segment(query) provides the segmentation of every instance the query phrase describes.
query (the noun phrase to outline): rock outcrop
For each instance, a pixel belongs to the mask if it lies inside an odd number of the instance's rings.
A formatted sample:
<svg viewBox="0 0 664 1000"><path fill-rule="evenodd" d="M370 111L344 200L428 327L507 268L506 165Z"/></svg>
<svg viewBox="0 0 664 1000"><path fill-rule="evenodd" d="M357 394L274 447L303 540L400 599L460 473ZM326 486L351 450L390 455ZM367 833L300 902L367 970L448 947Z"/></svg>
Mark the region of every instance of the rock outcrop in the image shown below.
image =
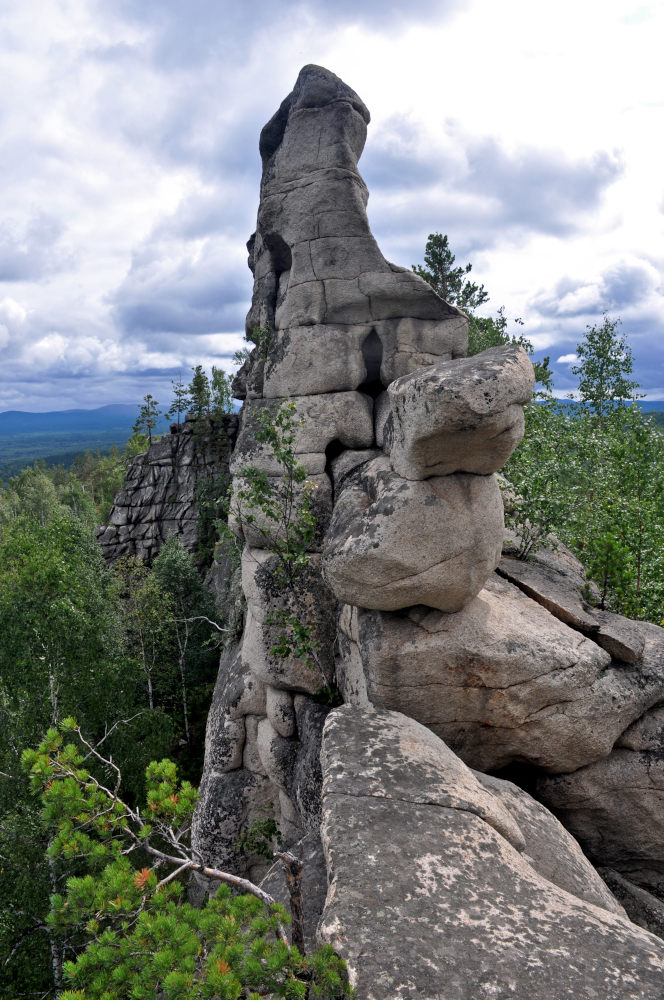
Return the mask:
<svg viewBox="0 0 664 1000"><path fill-rule="evenodd" d="M520 788L479 772L517 766L578 836L597 862L609 866L630 914L637 912L630 895L662 891L654 876L664 857L655 845L664 813L646 802L658 780L653 761L662 737L656 706L664 703L664 633L591 608L579 564L563 550L525 565L501 556L504 517L496 473L523 436L523 406L533 393L533 369L523 348L508 344L466 359L467 319L412 272L385 261L370 232L365 211L367 192L357 168L370 116L360 98L328 70L308 65L260 137L263 174L256 232L248 244L255 287L246 332L258 344L236 379L236 392L245 400L230 468L233 478L230 524L243 543L242 586L248 608L242 638L225 656L208 724L206 763L194 834L195 847L213 863L261 875L262 859L237 853L240 834L255 818L275 817L285 838L314 855L321 824L329 887L318 932L347 959L361 999L507 997L530 1000L588 996L601 1000L662 997L664 943L635 927L552 813ZM252 480L296 510L302 496L310 497L318 528L307 536L308 562L290 579L283 572L284 521L247 498ZM293 455L304 476L295 483L263 429L287 411ZM295 619L308 630L316 656L280 639L280 622ZM609 800L623 779L634 786L625 799L634 815L617 824ZM602 847L613 823L617 848L604 854L592 839L596 816ZM621 854L648 823L652 833L629 858ZM335 684L344 707L326 707Z"/></svg>
<svg viewBox="0 0 664 1000"><path fill-rule="evenodd" d="M230 414L201 428L195 420L187 419L183 424L171 426L171 433L163 435L142 454L135 456L128 470L123 490L116 495L107 526L99 527L97 534L106 561L111 563L122 557L133 556L150 564L169 535L178 535L184 547L193 554L203 540L201 534L200 501L204 487L209 484L211 494L221 496L229 480L228 466L237 428L237 416Z"/></svg>
<svg viewBox="0 0 664 1000"><path fill-rule="evenodd" d="M362 1000L425 998L455 1000L516 997L531 1000L577 1000L582 997L655 1000L663 995L664 951L662 941L631 924L571 838L545 810L537 811L509 783L475 777L432 733L400 714L347 707L335 710L327 720L323 748L323 840L330 882L319 934L347 960L351 980Z"/></svg>
<svg viewBox="0 0 664 1000"><path fill-rule="evenodd" d="M552 772L569 772L606 756L622 732L662 694L662 671L647 670L643 658L637 666L614 662L604 648L572 630L506 580L492 574L481 593L456 614L444 614L420 605L395 614L346 607L340 621L339 681L346 701L398 710L425 724L444 739L470 766L495 771L518 759Z"/></svg>

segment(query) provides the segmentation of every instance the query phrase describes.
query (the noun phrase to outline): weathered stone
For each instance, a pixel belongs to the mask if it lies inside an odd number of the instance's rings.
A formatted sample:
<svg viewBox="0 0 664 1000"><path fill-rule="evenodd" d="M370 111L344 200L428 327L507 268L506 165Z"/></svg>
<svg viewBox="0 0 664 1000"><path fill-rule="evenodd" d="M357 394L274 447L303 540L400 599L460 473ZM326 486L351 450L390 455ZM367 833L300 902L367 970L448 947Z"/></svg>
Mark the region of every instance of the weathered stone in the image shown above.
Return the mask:
<svg viewBox="0 0 664 1000"><path fill-rule="evenodd" d="M428 731L396 713L360 711L347 706L332 712L326 724L323 753L324 786L322 839L328 868L329 889L318 937L332 945L347 962L351 981L362 1000L399 1000L406 997L457 1000L509 997L519 1000L558 1000L591 997L597 1000L653 1000L661 998L664 952L663 942L617 915L570 894L539 875L492 821L496 810L505 810Z"/></svg>
<svg viewBox="0 0 664 1000"><path fill-rule="evenodd" d="M253 773L261 776L268 777L267 772L261 758L258 743L258 729L260 722L264 720L264 716L246 715L244 718L245 729L246 735L244 747L242 766Z"/></svg>
<svg viewBox="0 0 664 1000"><path fill-rule="evenodd" d="M664 705L650 710L620 737L611 753L603 759L568 774L541 777L537 784L537 794L559 816L566 827L576 837L595 864L613 869L664 899ZM645 624L648 648L651 631L663 632L655 626Z"/></svg>
<svg viewBox="0 0 664 1000"><path fill-rule="evenodd" d="M355 450L347 449L333 459L330 465L330 471L335 493L338 493L345 479L359 466L375 458L381 457L382 453L380 449L371 449Z"/></svg>
<svg viewBox="0 0 664 1000"><path fill-rule="evenodd" d="M435 731L469 764L481 770L496 770L513 761L525 761L552 772L568 772L606 756L624 729L664 693L664 674L645 660L636 665L612 664L609 655L599 646L567 627L505 580L493 576L479 596L457 614L445 614L418 606L398 615L359 609L342 614L339 625L345 638L342 663L336 668L344 698L404 712Z"/></svg>
<svg viewBox="0 0 664 1000"><path fill-rule="evenodd" d="M284 738L292 737L296 731L295 715L292 695L287 691L267 686L266 691L266 707L267 717L277 733Z"/></svg>
<svg viewBox="0 0 664 1000"><path fill-rule="evenodd" d="M323 553L323 573L328 584L339 601L368 608L394 610L420 603L449 612L456 611L476 595L500 559L503 527L503 512L499 489L493 478L460 474L414 482L398 477L384 456L359 467L345 482L336 502Z"/></svg>
<svg viewBox="0 0 664 1000"><path fill-rule="evenodd" d="M335 627L335 601L320 576L320 556L313 554L309 557L309 565L293 581L292 587L286 587L278 574L278 558L266 550L245 547L242 557L242 587L247 600L247 614L242 645L242 659L246 668L263 681L275 688L314 693L330 681L333 670L333 643ZM287 624L275 617L281 612L297 616L299 621L313 625L313 638L318 644L316 655L317 661L312 666L294 655L282 656L270 652L284 637L292 634Z"/></svg>
<svg viewBox="0 0 664 1000"><path fill-rule="evenodd" d="M364 627L366 612L351 605L342 605L339 613L335 663L335 674L337 686L344 702L361 708L374 707L369 697L367 686L367 676L371 676L373 669L368 663L365 670L365 660L371 659L366 654L368 638L374 629L380 631L383 617L385 613L369 613L375 622L367 628ZM359 624L361 619L363 627L361 634ZM380 703L375 707L381 707Z"/></svg>
<svg viewBox="0 0 664 1000"><path fill-rule="evenodd" d="M327 890L327 875L324 855L318 831L311 831L288 849L303 863L302 874L302 899L304 935L306 952L310 954L317 949L316 930L324 906ZM289 911L290 899L282 864L272 865L269 873L261 883L261 888L270 894ZM290 935L290 926L287 931Z"/></svg>
<svg viewBox="0 0 664 1000"><path fill-rule="evenodd" d="M319 832L321 819L321 802L322 780L320 757L323 729L329 710L327 706L316 703L307 695L296 695L294 701L299 742L290 784L288 792L297 809L303 828Z"/></svg>
<svg viewBox="0 0 664 1000"><path fill-rule="evenodd" d="M497 471L507 460L523 437L524 427L523 406L531 399L534 386L533 367L524 349L514 344L490 349L470 358L441 362L397 379L389 387L390 414L383 444L394 470L404 478L417 480L460 472L489 475Z"/></svg>
<svg viewBox="0 0 664 1000"><path fill-rule="evenodd" d="M461 313L456 311L442 319L433 321L417 318L413 315L406 315L401 318L385 320L382 324L376 324L382 348L380 379L385 386L389 385L393 380L435 362L464 356L467 348L467 318ZM395 265L389 265L393 271Z"/></svg>
<svg viewBox="0 0 664 1000"><path fill-rule="evenodd" d="M237 843L242 831L255 820L276 814L273 805L277 791L262 770L255 747L257 718L252 711L265 715L265 690L263 685L243 668L237 647L229 647L222 657L207 723L204 770L192 830L192 842L197 851L211 864L228 870L247 872L257 859L238 855Z"/></svg>
<svg viewBox="0 0 664 1000"><path fill-rule="evenodd" d="M623 916L625 912L603 880L586 858L578 844L557 819L540 803L513 783L479 772L473 772L482 787L496 797L513 817L525 840L523 854L538 874L560 888L587 902Z"/></svg>
<svg viewBox="0 0 664 1000"><path fill-rule="evenodd" d="M589 588L583 567L567 548L558 543L557 551L539 550L527 561L504 557L499 564L499 573L548 610L557 618L591 638L603 648L614 658L629 663L636 663L643 653L645 641L641 624L611 612L593 608L584 597Z"/></svg>
<svg viewBox="0 0 664 1000"><path fill-rule="evenodd" d="M264 718L258 723L257 742L258 750L265 771L272 782L277 788L286 791L290 784L297 748L297 741L292 739L284 739L274 728L268 718Z"/></svg>
<svg viewBox="0 0 664 1000"><path fill-rule="evenodd" d="M664 939L664 902L651 893L636 885L618 873L608 868L600 868L599 873L613 895L624 908L629 918L632 922Z"/></svg>
<svg viewBox="0 0 664 1000"><path fill-rule="evenodd" d="M136 457L128 469L124 487L117 495L109 516L109 524L115 531L103 526L96 531L106 562L113 562L122 556L132 555L149 563L156 556L164 541L173 534L178 534L185 548L193 554L197 553L200 541L198 532L199 510L195 498L197 481L208 478L217 483L219 495L223 495L223 483L229 479L228 467L229 457L237 429L237 416L229 413L218 420L210 421L203 434L191 420L171 427L171 434L164 435L150 446L147 452Z"/></svg>
<svg viewBox="0 0 664 1000"><path fill-rule="evenodd" d="M373 443L373 405L370 396L357 392L302 396L292 401L295 407L293 414L293 450L297 460L310 477L325 472L325 450L334 440L347 448L369 448ZM269 446L258 441L255 434L259 431L258 413L266 407L272 414L283 400L257 400L244 405L238 437L231 461L230 468L233 475L241 475L246 466L258 468L269 476L284 475L284 470Z"/></svg>
<svg viewBox="0 0 664 1000"><path fill-rule="evenodd" d="M372 329L363 324L355 327L322 325L317 327L307 326L275 331L265 366L261 394L266 398L300 396L322 393L334 393L357 389L367 378L367 368L361 347Z"/></svg>
<svg viewBox="0 0 664 1000"><path fill-rule="evenodd" d="M377 446L382 450L384 443L384 433L386 424L391 412L390 402L390 398L386 390L377 396L374 402L374 435Z"/></svg>
<svg viewBox="0 0 664 1000"><path fill-rule="evenodd" d="M276 789L269 779L244 767L227 773L219 773L206 766L199 788L199 798L194 817L192 831L192 842L196 850L205 860L208 865L239 874L249 873L258 859L238 853L239 836L254 822L275 816Z"/></svg>
<svg viewBox="0 0 664 1000"><path fill-rule="evenodd" d="M466 318L459 315L442 320L419 320L405 317L341 324L329 322L275 330L271 338L261 376L254 377L244 391L249 398L263 397L268 398L339 392L358 389L365 383L374 383L380 379L387 386L393 379L440 360L448 361L465 353L467 330ZM344 238L345 245L355 245L358 241ZM357 303L347 307L356 312ZM315 247L324 240L310 244ZM366 306L366 316L371 312Z"/></svg>
<svg viewBox="0 0 664 1000"><path fill-rule="evenodd" d="M250 261L255 279L252 307L246 321L249 333L256 327L290 333L303 327L313 328L315 340L322 327L365 325L365 337L375 322L390 324L375 330L382 343L383 378L388 381L424 363L423 354L433 341L432 361L446 353L456 357L466 352L467 320L459 310L443 302L424 281L412 272L392 266L383 258L371 234L366 215L367 190L356 168L365 141L368 112L356 94L327 70L309 65L301 71L293 91L261 133L263 175L256 233L250 244ZM361 372L358 340L349 335L342 355L349 357L344 371L337 362L328 373L313 376L314 392L357 387L367 375ZM302 395L303 381L287 357L282 338L277 336L266 372L265 394L274 395L277 387L286 394ZM308 342L301 352L305 372L318 367L319 347ZM330 99L310 105L308 94L319 92L321 80ZM455 329L451 337L443 328L447 322ZM419 323L425 325L426 332L412 328ZM303 336L295 334L300 348ZM248 377L245 390L251 395Z"/></svg>

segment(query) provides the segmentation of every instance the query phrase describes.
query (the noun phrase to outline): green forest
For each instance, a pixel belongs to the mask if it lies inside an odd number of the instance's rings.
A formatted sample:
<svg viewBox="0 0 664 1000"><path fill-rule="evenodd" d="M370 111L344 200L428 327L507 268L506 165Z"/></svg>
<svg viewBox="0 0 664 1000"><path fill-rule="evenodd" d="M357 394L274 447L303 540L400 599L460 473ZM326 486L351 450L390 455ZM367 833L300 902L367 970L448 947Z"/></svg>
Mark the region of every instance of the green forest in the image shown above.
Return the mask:
<svg viewBox="0 0 664 1000"><path fill-rule="evenodd" d="M172 537L150 567L130 558L105 567L94 531L106 518L132 458L146 449L163 411L149 393L139 406L134 436L107 455L83 453L68 467L23 467L0 492L0 899L0 996L88 1000L154 997L338 997L351 995L341 966L329 949L307 959L284 939L285 912L266 906L248 885L249 896L225 888L200 911L186 901L186 879L172 873L197 870L187 845L202 763L205 720L227 623L189 553ZM576 400L556 400L548 358L536 365L537 392L527 409L525 439L503 471L508 545L522 559L557 539L575 552L596 584L595 602L626 615L662 624L664 613L664 438L656 421L641 411L630 346L617 318L606 317L580 332L575 370L579 388ZM431 234L419 274L470 316L470 354L515 341L533 353L521 323L510 322L501 308L492 318L479 313L489 300L485 288L470 281L470 265L457 266L446 236ZM209 378L197 365L190 385L175 382L168 418L178 420L228 411L232 404L229 380L216 369ZM287 413L261 431L298 479L299 469L284 444L290 429ZM252 503L280 517L263 481L254 478ZM306 532L316 530L305 510Z"/></svg>

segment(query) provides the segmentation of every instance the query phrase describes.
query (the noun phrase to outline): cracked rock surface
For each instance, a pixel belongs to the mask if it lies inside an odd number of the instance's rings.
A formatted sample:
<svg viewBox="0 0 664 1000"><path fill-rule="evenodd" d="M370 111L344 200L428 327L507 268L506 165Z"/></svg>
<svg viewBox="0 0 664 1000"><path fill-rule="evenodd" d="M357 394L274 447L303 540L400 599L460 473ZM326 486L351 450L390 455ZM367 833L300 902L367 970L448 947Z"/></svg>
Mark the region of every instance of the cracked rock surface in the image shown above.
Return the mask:
<svg viewBox="0 0 664 1000"><path fill-rule="evenodd" d="M505 797L494 796L427 730L400 714L345 707L333 711L325 727L323 750L323 841L330 885L318 935L347 959L351 981L363 1000L399 1000L406 997L457 1000L517 997L532 1000L577 1000L583 996L601 1000L654 1000L662 995L664 943L629 922L605 893L598 876L587 866L576 888L608 903L608 910L562 888L537 870L537 862L524 853L531 829L518 840L513 833L524 817L514 808L510 826L504 825ZM551 848L574 857L580 874L579 849L554 821Z"/></svg>

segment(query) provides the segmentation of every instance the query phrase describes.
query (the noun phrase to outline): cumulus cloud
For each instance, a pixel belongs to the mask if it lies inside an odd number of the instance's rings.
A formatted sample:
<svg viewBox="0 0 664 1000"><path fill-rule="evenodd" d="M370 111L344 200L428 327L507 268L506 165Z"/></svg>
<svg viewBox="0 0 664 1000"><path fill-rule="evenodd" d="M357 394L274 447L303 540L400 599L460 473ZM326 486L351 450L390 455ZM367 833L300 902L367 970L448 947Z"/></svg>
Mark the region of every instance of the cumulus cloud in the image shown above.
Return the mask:
<svg viewBox="0 0 664 1000"><path fill-rule="evenodd" d="M71 255L63 245L62 239L65 231L64 223L53 215L41 210L34 210L22 217L5 217L0 223L0 282L6 282L37 280L61 270L72 263Z"/></svg>
<svg viewBox="0 0 664 1000"><path fill-rule="evenodd" d="M575 353L570 353L561 356L556 359L556 364L575 364L578 360L578 355Z"/></svg>
<svg viewBox="0 0 664 1000"><path fill-rule="evenodd" d="M244 245L255 224L260 172L258 134L306 62L321 62L345 77L367 102L374 117L361 170L370 187L369 218L386 256L403 265L421 261L428 233L447 232L459 262L473 261L475 275L510 315L522 315L538 352L554 347L558 358L574 350L586 323L594 322L605 308L622 315L639 354L663 358L661 262L653 251L658 235L652 221L648 238L640 218L627 218L637 201L626 149L615 151L615 114L604 132L593 113L591 139L573 118L581 90L565 77L555 95L561 107L558 133L550 126L557 111L545 95L509 0L497 15L492 0L366 0L286 0L277 7L269 0L246 4L129 0L62 5L59 0L28 0L9 7L3 18L5 54L0 102L4 203L10 210L0 216L0 339L5 377L0 403L15 406L23 391L23 407L53 408L54 397L69 405L135 400L150 390L161 398L173 374L198 362L226 364L241 338L252 287ZM488 21L510 23L510 56L478 31ZM661 201L661 180L653 168L657 189L653 212ZM524 71L534 83L531 95L524 93ZM539 120L532 119L532 93L537 95ZM482 67L482 81L470 67L473 57ZM526 112L534 128L522 127Z"/></svg>
<svg viewBox="0 0 664 1000"><path fill-rule="evenodd" d="M525 240L531 232L562 238L584 230L608 188L620 178L624 169L619 157L600 150L589 158L572 159L556 150L544 150L526 145L506 150L495 136L471 136L453 122L448 122L433 147L421 127L406 118L389 118L359 165L372 193L370 213L376 232L388 231L390 240L423 252L424 232L443 231L454 237L454 245L462 254L472 254L510 239ZM419 191L415 204L411 191Z"/></svg>
<svg viewBox="0 0 664 1000"><path fill-rule="evenodd" d="M531 302L532 307L540 316L553 317L580 317L600 314L605 311L621 312L634 305L645 306L653 296L657 296L660 279L656 267L644 260L634 259L630 261L622 260L611 266L602 274L584 279L576 279L566 276L558 280L551 291L541 292L534 296Z"/></svg>
<svg viewBox="0 0 664 1000"><path fill-rule="evenodd" d="M211 3L207 0L189 0L185 10L180 0L162 0L157 8L140 0L120 0L119 9L126 18L148 28L153 36L153 59L165 68L178 69L207 60L230 61L234 68L245 59L253 39L259 31L265 31L272 40L284 33L292 33L303 20L315 20L323 31L348 22L385 31L394 29L401 24L450 16L464 6L464 0L412 0L407 6L400 0L365 0L361 5L354 0L282 0L277 7L272 0L255 0L250 4L225 2Z"/></svg>
<svg viewBox="0 0 664 1000"><path fill-rule="evenodd" d="M112 295L113 315L120 329L127 335L141 334L149 338L166 332L186 336L193 334L232 333L243 329L244 319L251 293L251 278L244 259L238 262L236 249L231 249L224 238L209 236L198 240L166 241L149 240L134 256L130 270L121 285Z"/></svg>

